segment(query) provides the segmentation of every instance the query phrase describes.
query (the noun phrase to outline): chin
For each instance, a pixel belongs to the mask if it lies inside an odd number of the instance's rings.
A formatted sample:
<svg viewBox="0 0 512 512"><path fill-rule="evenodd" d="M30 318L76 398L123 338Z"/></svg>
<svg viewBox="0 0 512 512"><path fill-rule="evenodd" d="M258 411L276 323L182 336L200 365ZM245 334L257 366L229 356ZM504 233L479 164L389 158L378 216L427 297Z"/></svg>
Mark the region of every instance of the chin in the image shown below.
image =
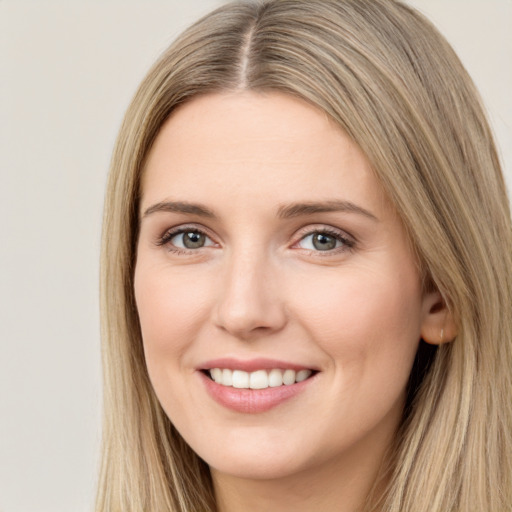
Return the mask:
<svg viewBox="0 0 512 512"><path fill-rule="evenodd" d="M257 457L242 457L236 456L230 457L221 461L217 464L209 464L210 468L214 474L216 472L232 476L236 478L254 480L276 480L283 479L301 472L304 468L304 464L290 458L270 456L269 458L266 454L261 454Z"/></svg>
<svg viewBox="0 0 512 512"><path fill-rule="evenodd" d="M304 449L303 443L288 438L288 443L283 431L279 433L265 432L258 432L256 427L245 432L233 431L221 443L216 436L210 437L207 446L201 438L197 444L193 439L187 440L192 448L208 465L212 471L244 479L266 480L283 478L304 470L307 466L310 458Z"/></svg>

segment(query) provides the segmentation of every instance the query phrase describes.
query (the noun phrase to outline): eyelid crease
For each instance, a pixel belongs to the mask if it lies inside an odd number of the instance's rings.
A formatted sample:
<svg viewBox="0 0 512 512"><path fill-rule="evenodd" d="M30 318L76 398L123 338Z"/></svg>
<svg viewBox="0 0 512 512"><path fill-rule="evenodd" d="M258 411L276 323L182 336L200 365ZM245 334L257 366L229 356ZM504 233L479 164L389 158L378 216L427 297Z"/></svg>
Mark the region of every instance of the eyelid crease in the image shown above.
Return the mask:
<svg viewBox="0 0 512 512"><path fill-rule="evenodd" d="M350 233L343 229L338 228L331 226L323 224L312 224L298 230L296 236L301 239L309 235L317 233L323 233L334 236L334 237L349 241L356 244L356 237Z"/></svg>

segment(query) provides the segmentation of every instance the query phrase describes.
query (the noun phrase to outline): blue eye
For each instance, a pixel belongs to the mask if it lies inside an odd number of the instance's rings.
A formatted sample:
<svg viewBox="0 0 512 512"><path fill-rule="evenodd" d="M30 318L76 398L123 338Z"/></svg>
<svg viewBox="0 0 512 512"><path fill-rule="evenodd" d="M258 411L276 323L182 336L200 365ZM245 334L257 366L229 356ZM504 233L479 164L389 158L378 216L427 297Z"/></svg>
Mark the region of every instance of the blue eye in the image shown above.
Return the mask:
<svg viewBox="0 0 512 512"><path fill-rule="evenodd" d="M334 250L345 246L348 248L352 246L351 242L337 233L335 234L327 232L318 231L309 234L301 239L298 244L300 248L315 251L325 252Z"/></svg>

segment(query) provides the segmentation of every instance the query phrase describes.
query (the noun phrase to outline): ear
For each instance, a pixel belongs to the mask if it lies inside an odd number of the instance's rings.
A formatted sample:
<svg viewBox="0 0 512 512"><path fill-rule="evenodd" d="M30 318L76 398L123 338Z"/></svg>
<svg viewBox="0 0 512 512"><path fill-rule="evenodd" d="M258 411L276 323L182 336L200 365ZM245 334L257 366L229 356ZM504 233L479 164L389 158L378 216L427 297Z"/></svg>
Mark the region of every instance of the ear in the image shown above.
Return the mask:
<svg viewBox="0 0 512 512"><path fill-rule="evenodd" d="M425 294L423 301L423 319L421 329L421 337L427 343L434 345L438 345L453 341L457 334L457 325L453 314L448 308L444 300L438 291L432 291Z"/></svg>

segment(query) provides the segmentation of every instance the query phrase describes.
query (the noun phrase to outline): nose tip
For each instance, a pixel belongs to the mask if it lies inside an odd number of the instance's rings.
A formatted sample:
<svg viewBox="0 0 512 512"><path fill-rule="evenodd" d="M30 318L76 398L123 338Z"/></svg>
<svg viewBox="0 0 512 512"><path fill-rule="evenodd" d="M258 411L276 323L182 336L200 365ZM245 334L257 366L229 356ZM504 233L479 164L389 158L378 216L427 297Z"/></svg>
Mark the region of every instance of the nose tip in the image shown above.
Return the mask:
<svg viewBox="0 0 512 512"><path fill-rule="evenodd" d="M219 313L217 324L220 328L241 339L245 339L278 331L284 322L276 314L269 311L267 307L265 313L262 308L254 304L250 306L246 304L226 302Z"/></svg>
<svg viewBox="0 0 512 512"><path fill-rule="evenodd" d="M275 279L270 278L269 273L258 267L247 268L231 271L224 281L215 313L215 322L218 327L236 337L240 339L247 339L277 332L283 328L287 321L285 309L279 286Z"/></svg>

